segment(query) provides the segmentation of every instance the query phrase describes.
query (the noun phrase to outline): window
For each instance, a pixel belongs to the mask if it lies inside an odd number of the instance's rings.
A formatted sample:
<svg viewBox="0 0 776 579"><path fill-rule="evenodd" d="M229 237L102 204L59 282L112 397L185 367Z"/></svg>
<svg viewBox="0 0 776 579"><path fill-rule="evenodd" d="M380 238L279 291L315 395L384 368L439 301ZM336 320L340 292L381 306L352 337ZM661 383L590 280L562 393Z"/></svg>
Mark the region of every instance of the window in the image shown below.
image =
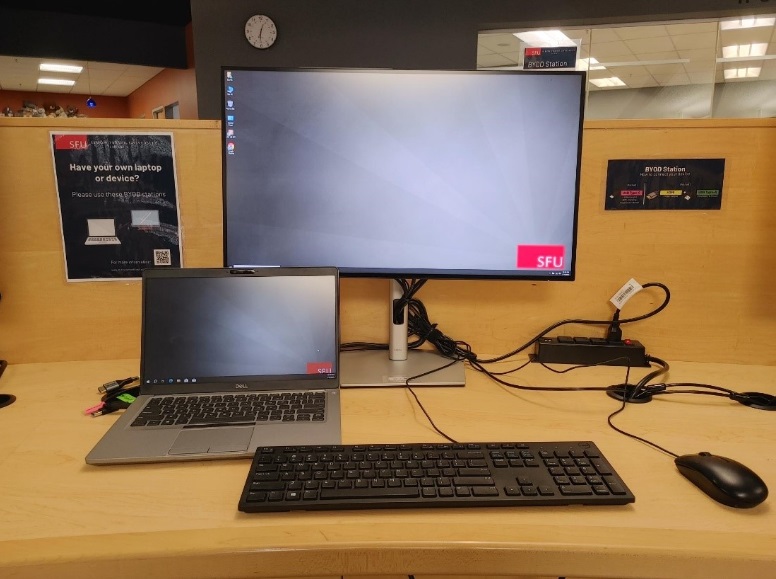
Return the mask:
<svg viewBox="0 0 776 579"><path fill-rule="evenodd" d="M612 27L566 28L555 31L518 30L479 34L478 68L521 68L525 66L525 48L533 46L577 46L577 69L589 71L586 119L690 118L735 117L776 117L776 18L759 16L757 18L653 23Z"/></svg>

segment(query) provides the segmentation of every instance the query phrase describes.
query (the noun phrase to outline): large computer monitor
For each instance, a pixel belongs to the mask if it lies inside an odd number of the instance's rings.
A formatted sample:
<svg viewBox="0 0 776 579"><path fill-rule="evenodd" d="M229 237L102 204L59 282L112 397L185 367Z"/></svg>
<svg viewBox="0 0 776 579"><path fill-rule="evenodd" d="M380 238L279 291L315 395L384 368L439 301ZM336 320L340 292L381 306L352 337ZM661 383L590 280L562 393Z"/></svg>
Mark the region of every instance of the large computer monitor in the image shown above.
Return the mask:
<svg viewBox="0 0 776 579"><path fill-rule="evenodd" d="M222 68L223 109L222 122L225 266L336 266L342 275L404 279L500 279L561 281L574 279L585 75L574 71L448 71L325 69ZM391 353L357 353L342 360L343 381L372 386L369 374L377 373L376 383L394 384L439 362L407 366L401 357L406 350L406 329L403 344L389 348ZM428 382L444 384L459 379L444 375L427 377ZM393 300L401 293L393 281L389 295Z"/></svg>

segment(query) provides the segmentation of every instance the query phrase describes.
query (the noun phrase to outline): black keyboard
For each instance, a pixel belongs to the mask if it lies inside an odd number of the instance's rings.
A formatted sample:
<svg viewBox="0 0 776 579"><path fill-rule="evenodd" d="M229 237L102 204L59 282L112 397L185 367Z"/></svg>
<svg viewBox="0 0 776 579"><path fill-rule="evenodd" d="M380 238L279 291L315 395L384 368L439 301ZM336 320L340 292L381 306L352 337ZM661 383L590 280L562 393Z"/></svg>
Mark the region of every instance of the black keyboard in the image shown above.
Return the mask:
<svg viewBox="0 0 776 579"><path fill-rule="evenodd" d="M578 442L478 443L455 444L433 443L326 446L261 447L256 450L238 507L242 512L388 508L582 505L621 505L634 502L634 496L593 442Z"/></svg>
<svg viewBox="0 0 776 579"><path fill-rule="evenodd" d="M157 427L188 425L207 425L240 424L262 422L294 422L298 421L317 422L325 420L325 394L322 390L308 392L285 392L209 395L158 396L151 398L132 423L132 426Z"/></svg>

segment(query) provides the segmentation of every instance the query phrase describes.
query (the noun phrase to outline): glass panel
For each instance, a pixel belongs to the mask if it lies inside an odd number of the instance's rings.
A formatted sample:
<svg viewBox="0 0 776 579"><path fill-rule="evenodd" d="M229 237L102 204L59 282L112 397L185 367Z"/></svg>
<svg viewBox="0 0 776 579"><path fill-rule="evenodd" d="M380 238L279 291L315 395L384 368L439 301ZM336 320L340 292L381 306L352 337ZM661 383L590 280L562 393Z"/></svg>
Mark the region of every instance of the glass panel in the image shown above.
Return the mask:
<svg viewBox="0 0 776 579"><path fill-rule="evenodd" d="M653 23L591 28L563 28L555 31L557 45L577 44L579 48L577 69L589 72L587 119L637 119L735 117L776 117L776 16L759 16L745 19ZM478 68L497 68L518 69L526 67L525 48L532 45L516 36L536 30L511 30L494 33L480 33L478 45ZM547 29L542 29L544 46L550 46L552 41Z"/></svg>
<svg viewBox="0 0 776 579"><path fill-rule="evenodd" d="M716 88L714 101L714 117L776 117L776 25L776 15L768 15L755 18L721 20L719 28L719 47L716 57Z"/></svg>

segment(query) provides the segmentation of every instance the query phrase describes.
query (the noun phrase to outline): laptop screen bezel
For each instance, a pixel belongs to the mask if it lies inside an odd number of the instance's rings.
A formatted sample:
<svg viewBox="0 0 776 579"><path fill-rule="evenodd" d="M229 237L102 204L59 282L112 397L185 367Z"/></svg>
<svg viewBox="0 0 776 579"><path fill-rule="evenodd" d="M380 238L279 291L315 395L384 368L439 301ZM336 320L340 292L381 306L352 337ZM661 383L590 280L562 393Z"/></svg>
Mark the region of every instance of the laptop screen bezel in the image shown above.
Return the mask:
<svg viewBox="0 0 776 579"><path fill-rule="evenodd" d="M270 268L201 268L147 269L142 272L142 302L140 377L141 381L140 395L179 394L226 392L242 393L249 392L329 390L339 389L340 384L340 354L339 350L340 336L339 309L339 271L333 267L274 267ZM148 383L146 376L146 341L148 306L147 294L149 285L161 280L176 278L225 278L238 277L313 276L331 277L335 294L334 314L335 342L335 354L336 358L334 371L326 374L303 374L268 376L264 375L215 377L211 379L201 379L194 383Z"/></svg>

